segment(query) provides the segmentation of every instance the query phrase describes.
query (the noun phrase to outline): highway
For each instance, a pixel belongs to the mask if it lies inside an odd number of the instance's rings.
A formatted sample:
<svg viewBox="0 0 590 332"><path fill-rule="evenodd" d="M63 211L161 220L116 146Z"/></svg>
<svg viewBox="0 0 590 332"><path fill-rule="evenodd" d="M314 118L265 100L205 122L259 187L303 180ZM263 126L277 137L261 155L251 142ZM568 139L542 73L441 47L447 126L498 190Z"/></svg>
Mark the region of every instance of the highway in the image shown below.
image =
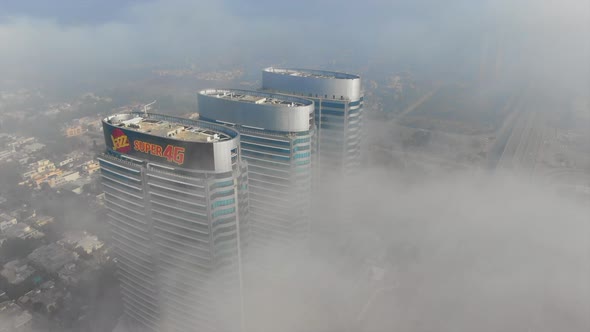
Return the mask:
<svg viewBox="0 0 590 332"><path fill-rule="evenodd" d="M441 84L437 84L432 90L425 94L414 103L408 107L398 114L396 116L396 120L397 120L401 119L417 109L424 103L434 96L435 93L441 88Z"/></svg>
<svg viewBox="0 0 590 332"><path fill-rule="evenodd" d="M496 138L488 151L487 166L488 171L501 173L505 172L515 174L528 181L542 179L545 184L558 189L590 198L590 176L586 170L574 168L570 166L552 167L542 163L546 153L548 158L553 151L560 151L555 148L551 149L549 143L556 140L555 120L557 112L565 110L569 104L566 95L561 98L548 98L541 92L529 88L510 101L504 110L508 114L496 134ZM396 283L383 283L379 285L375 285L359 307L353 330L376 331L383 327L378 321L382 319L388 322L395 321L397 317L401 317L405 321L412 321L405 309L405 304L396 303L395 299L400 297L399 292L409 292L406 281L396 280ZM441 160L434 156L423 156L419 154L375 145L371 147L383 154L397 155L402 161L410 156L412 161L426 164L430 163L468 169L468 165ZM404 299L413 298L411 294Z"/></svg>
<svg viewBox="0 0 590 332"><path fill-rule="evenodd" d="M498 133L496 141L488 156L488 166L498 172L504 172L508 171L520 174L528 174L529 177L534 175L541 151L545 134L545 114L547 106L542 104L541 98L532 94L529 89L515 104L513 111L507 118Z"/></svg>
<svg viewBox="0 0 590 332"><path fill-rule="evenodd" d="M487 163L488 170L495 170L501 160L508 142L511 137L514 130L516 121L520 120L523 107L523 96L520 95L509 102L503 111L512 110L507 116L497 133L494 143L488 152Z"/></svg>

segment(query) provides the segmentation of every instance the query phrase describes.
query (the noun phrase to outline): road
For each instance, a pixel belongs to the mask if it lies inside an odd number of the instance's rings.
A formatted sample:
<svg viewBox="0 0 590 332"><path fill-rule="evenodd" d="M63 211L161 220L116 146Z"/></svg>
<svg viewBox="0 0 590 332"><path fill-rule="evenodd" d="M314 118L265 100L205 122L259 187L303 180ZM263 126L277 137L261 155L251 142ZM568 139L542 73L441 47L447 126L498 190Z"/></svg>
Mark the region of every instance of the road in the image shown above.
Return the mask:
<svg viewBox="0 0 590 332"><path fill-rule="evenodd" d="M411 105L398 114L396 115L396 119L401 119L410 113L414 111L425 102L427 101L440 89L441 85L437 85L432 90L421 97L421 98Z"/></svg>
<svg viewBox="0 0 590 332"><path fill-rule="evenodd" d="M523 100L522 96L518 96L510 101L506 106L505 111L511 110L496 134L496 138L488 153L487 162L487 166L489 170L494 170L498 166L507 144L514 130L516 120L520 119L523 106Z"/></svg>
<svg viewBox="0 0 590 332"><path fill-rule="evenodd" d="M496 141L489 154L488 159L488 167L498 172L503 172L508 171L531 176L535 173L536 168L542 148L545 132L545 118L546 106L542 104L541 98L528 91L513 105L513 111L507 118L498 133Z"/></svg>

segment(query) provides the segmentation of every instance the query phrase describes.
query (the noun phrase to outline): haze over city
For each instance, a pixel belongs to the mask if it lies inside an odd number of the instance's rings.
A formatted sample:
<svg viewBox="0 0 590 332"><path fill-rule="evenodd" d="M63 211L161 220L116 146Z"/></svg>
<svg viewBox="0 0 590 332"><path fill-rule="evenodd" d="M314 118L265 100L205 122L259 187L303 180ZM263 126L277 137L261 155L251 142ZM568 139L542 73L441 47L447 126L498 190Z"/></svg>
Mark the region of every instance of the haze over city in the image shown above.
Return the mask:
<svg viewBox="0 0 590 332"><path fill-rule="evenodd" d="M587 0L351 1L88 1L28 2L0 1L0 327L0 331L454 331L589 331L590 321L590 4Z"/></svg>

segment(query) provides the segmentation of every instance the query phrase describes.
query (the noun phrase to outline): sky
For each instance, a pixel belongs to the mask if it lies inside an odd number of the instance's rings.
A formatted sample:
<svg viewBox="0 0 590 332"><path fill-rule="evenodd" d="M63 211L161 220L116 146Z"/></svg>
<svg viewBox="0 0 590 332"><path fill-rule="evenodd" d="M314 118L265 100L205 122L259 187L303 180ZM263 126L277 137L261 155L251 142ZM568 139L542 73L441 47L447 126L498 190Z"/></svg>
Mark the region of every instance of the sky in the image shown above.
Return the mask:
<svg viewBox="0 0 590 332"><path fill-rule="evenodd" d="M545 0L493 0L471 1L464 0L372 1L257 1L231 0L219 1L155 0L30 2L3 0L0 4L0 38L3 50L0 55L0 70L15 77L45 73L62 73L67 68L69 72L90 75L97 72L110 72L141 65L183 66L192 63L211 65L220 63L238 66L261 59L268 62L322 66L334 59L345 59L357 66L384 63L409 63L428 69L444 69L448 74L465 69L476 70L482 58L482 50L489 49L491 54L498 54L494 45L500 45L505 71L566 81L573 79L583 82L588 71L588 32L590 21L590 6L586 0L566 0L558 2Z"/></svg>

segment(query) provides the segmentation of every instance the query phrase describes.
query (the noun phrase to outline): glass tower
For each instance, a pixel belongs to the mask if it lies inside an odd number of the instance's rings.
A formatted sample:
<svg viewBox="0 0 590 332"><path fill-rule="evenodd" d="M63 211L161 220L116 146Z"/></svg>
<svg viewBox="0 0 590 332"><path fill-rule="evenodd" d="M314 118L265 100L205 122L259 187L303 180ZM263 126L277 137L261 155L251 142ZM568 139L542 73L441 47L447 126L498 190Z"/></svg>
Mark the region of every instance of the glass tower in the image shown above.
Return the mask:
<svg viewBox="0 0 590 332"><path fill-rule="evenodd" d="M270 67L263 70L262 81L262 90L300 96L315 101L315 122L317 126L317 162L319 179L338 174L353 174L359 169L361 160L362 119L363 115L363 94L361 90L361 81L359 76L340 72L300 69L283 69Z"/></svg>
<svg viewBox="0 0 590 332"><path fill-rule="evenodd" d="M314 108L311 100L291 96L254 91L218 89L200 91L198 95L198 107L201 120L225 125L240 132L242 158L248 162L251 239L249 260L253 261L254 268L271 269L273 274L279 273L284 266L275 263L288 262L284 251L292 254L304 246L309 235L312 175L312 158L314 131Z"/></svg>
<svg viewBox="0 0 590 332"><path fill-rule="evenodd" d="M239 156L239 134L234 130L214 124L154 114L131 112L109 116L102 121L107 149L100 159L102 181L112 234L112 240L118 264L118 275L121 285L126 316L146 330L156 331L242 331L243 310L242 289L242 253L248 241L248 183L246 166Z"/></svg>

